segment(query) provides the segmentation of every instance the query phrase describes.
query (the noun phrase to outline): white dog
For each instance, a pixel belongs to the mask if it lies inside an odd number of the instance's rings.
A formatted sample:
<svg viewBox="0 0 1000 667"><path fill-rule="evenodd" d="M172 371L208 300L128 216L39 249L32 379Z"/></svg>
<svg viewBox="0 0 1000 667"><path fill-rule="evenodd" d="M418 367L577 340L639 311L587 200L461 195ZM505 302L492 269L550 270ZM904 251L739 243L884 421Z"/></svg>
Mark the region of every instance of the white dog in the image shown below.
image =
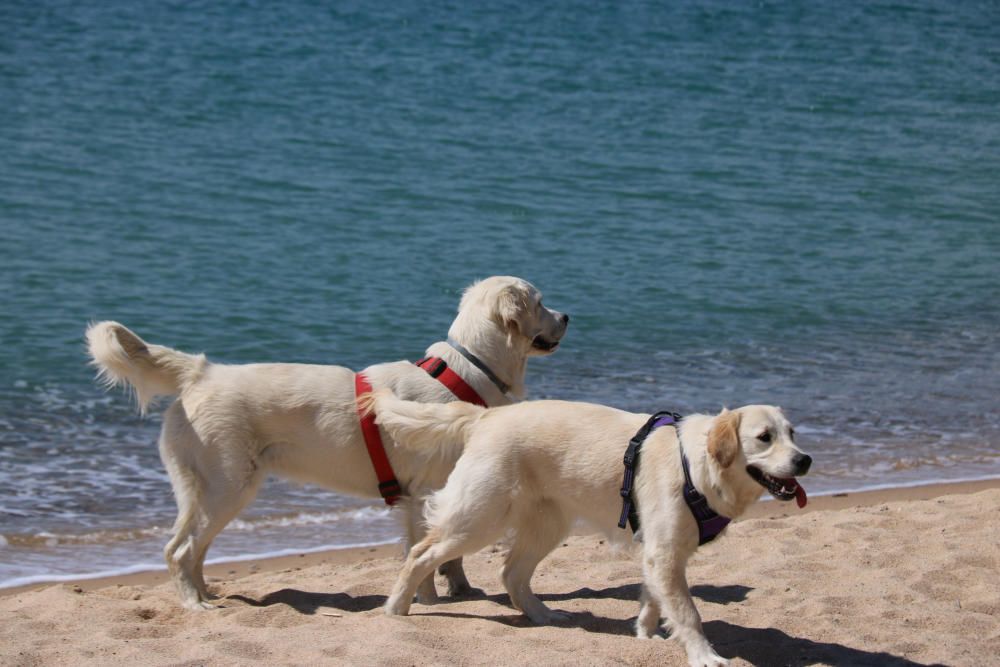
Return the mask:
<svg viewBox="0 0 1000 667"><path fill-rule="evenodd" d="M254 497L269 472L357 496L379 498L379 485L360 430L353 371L344 367L296 364L221 365L208 362L206 358L147 343L117 322L101 322L87 328L89 351L101 377L110 385L125 384L134 389L141 411L159 394L180 397L165 412L159 445L162 460L170 476L178 508L173 537L165 547L165 558L184 605L193 609L212 607L201 571L207 550L213 539ZM426 354L443 359L488 405L502 405L522 396L527 357L553 352L566 330L569 316L543 307L539 291L522 279L500 276L477 282L465 291L447 341L432 344ZM386 438L384 448L403 492L415 500L444 484L460 452L454 449L416 451L397 448ZM413 400L447 402L457 398L443 384L412 363L401 361L370 366L363 372L374 389L386 388ZM405 502L408 545L415 544L423 535L421 502ZM459 560L444 569L453 595L469 588ZM421 587L421 601L432 602L436 597L432 574Z"/></svg>
<svg viewBox="0 0 1000 667"><path fill-rule="evenodd" d="M630 440L650 417L586 403L538 401L487 409L467 404L425 405L401 400L385 390L360 399L363 409L374 409L379 424L400 446L419 451L464 451L445 486L431 496L427 505L428 535L411 549L385 608L389 615L407 615L416 587L438 564L489 545L511 530L515 535L501 575L512 604L536 623L547 623L565 616L548 608L533 594L529 582L538 563L564 539L575 520L582 520L612 537L629 534L617 528L622 507L623 457ZM713 415L693 415L682 419L678 428L663 426L646 437L632 495L641 524L644 582L636 630L639 638L657 635L663 610L674 635L686 649L691 666L727 664L708 643L685 579L686 562L699 545L700 528L685 498L681 449L688 461L694 489L706 498L711 511L735 519L767 489L783 501L796 497L804 505L805 493L791 476L805 474L812 460L794 445L792 428L779 408L755 405Z"/></svg>

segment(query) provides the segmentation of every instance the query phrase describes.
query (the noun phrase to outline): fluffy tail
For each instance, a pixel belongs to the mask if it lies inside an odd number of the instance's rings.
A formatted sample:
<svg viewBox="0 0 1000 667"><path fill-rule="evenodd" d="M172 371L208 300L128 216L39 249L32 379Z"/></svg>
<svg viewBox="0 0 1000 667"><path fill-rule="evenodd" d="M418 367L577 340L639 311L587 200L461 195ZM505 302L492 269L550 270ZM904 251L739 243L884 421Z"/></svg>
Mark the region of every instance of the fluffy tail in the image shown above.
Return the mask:
<svg viewBox="0 0 1000 667"><path fill-rule="evenodd" d="M376 421L397 444L404 447L456 458L461 455L473 425L487 409L460 401L442 404L407 401L398 398L387 388L359 397L359 406L366 413L372 411L376 414Z"/></svg>
<svg viewBox="0 0 1000 667"><path fill-rule="evenodd" d="M149 344L127 328L117 322L105 321L89 325L86 335L92 365L97 366L99 379L108 387L125 385L133 391L141 412L145 413L150 402L157 396L176 395L199 376L207 362L204 355L191 355L162 346Z"/></svg>

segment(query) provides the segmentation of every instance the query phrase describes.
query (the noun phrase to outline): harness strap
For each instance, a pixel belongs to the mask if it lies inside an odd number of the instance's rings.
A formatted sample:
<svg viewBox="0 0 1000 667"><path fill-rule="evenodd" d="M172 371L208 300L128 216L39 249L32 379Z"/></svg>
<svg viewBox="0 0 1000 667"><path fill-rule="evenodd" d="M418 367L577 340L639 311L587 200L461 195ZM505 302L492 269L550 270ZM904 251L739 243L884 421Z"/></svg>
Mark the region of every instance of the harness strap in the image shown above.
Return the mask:
<svg viewBox="0 0 1000 667"><path fill-rule="evenodd" d="M510 386L499 378L483 361L473 354L466 348L449 336L445 342L457 351L485 375L499 390L503 394L507 394L510 390Z"/></svg>
<svg viewBox="0 0 1000 667"><path fill-rule="evenodd" d="M379 491L387 505L393 505L398 501L402 493L401 486L396 478L384 446L374 413L362 414L359 407L359 418L363 438L379 483ZM426 357L415 364L443 384L460 400L485 407L489 407L476 391L455 372L449 368L443 359L436 357ZM355 373L355 386L356 398L373 390L364 372ZM495 376L487 372L488 377L495 381ZM476 367L483 369L480 362Z"/></svg>
<svg viewBox="0 0 1000 667"><path fill-rule="evenodd" d="M663 411L657 413L650 417L629 442L624 458L624 465L625 469L623 483L620 494L623 499L622 511L617 527L624 529L627 522L635 534L639 529L639 519L633 493L634 482L639 462L639 456L643 443L651 432L660 426L674 424L682 418L675 413Z"/></svg>
<svg viewBox="0 0 1000 667"><path fill-rule="evenodd" d="M459 400L484 407L489 407L483 398L460 376L454 371L450 369L445 361L438 357L427 357L416 362L415 365L423 369L432 377L436 379L451 391Z"/></svg>
<svg viewBox="0 0 1000 667"><path fill-rule="evenodd" d="M371 412L366 415L362 414L359 407L360 425L365 443L374 469L379 482L378 489L386 504L391 506L397 502L402 492L386 453L378 426L375 421L375 415ZM362 373L355 373L355 382L356 398L373 390L366 376Z"/></svg>
<svg viewBox="0 0 1000 667"><path fill-rule="evenodd" d="M691 480L688 460L681 445L680 452L685 481L683 493L686 502L696 521L699 532L699 546L714 540L731 521L730 518L720 515L711 509L705 496L696 490Z"/></svg>
<svg viewBox="0 0 1000 667"><path fill-rule="evenodd" d="M634 481L639 461L639 454L645 440L653 430L665 425L672 425L676 428L681 418L679 414L668 412L658 412L649 419L630 441L624 457L625 470L623 484L620 493L623 499L623 506L618 526L624 530L627 521L634 534L638 532L640 526L636 504L633 495ZM730 518L718 514L709 506L707 498L695 488L691 479L688 460L678 437L684 480L683 497L696 521L699 532L699 546L714 540L730 522Z"/></svg>

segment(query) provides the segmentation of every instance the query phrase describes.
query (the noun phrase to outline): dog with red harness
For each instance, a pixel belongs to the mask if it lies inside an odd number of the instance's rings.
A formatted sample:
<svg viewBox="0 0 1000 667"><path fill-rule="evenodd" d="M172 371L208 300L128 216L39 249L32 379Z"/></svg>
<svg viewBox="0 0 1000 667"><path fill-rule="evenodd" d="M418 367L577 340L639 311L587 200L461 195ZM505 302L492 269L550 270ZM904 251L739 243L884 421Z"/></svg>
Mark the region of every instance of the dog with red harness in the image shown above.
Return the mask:
<svg viewBox="0 0 1000 667"><path fill-rule="evenodd" d="M164 555L184 606L195 610L215 607L201 572L206 553L214 537L254 498L264 479L273 474L363 497L380 498L402 510L408 546L423 538L422 498L445 483L457 459L448 450L419 452L396 447L372 421L359 419L355 397L373 390L389 389L398 396L420 402L468 401L485 406L505 405L523 396L527 358L554 352L567 329L568 316L543 306L540 292L526 280L499 275L478 282L466 289L446 340L432 344L419 364L402 361L373 365L358 373L340 366L272 363L233 365L211 363L202 354L191 354L148 343L118 322L100 322L87 328L88 349L101 378L109 385L125 384L132 389L143 412L156 396L178 396L164 414L159 446L178 503L178 516ZM461 594L469 588L459 560L444 565L450 594ZM419 586L418 599L429 603L437 599L432 575Z"/></svg>

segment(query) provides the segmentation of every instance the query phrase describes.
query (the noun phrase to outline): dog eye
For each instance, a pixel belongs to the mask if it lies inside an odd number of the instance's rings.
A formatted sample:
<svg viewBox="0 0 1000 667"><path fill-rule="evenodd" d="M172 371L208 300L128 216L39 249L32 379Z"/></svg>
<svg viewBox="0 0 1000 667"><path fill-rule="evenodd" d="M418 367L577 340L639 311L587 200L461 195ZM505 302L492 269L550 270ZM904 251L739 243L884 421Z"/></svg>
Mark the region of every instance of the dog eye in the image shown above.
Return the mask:
<svg viewBox="0 0 1000 667"><path fill-rule="evenodd" d="M793 428L790 428L789 431L789 438L793 440L794 440L795 432Z"/></svg>
<svg viewBox="0 0 1000 667"><path fill-rule="evenodd" d="M767 443L771 442L771 435L769 431L764 432L758 436L758 439L763 442Z"/></svg>

